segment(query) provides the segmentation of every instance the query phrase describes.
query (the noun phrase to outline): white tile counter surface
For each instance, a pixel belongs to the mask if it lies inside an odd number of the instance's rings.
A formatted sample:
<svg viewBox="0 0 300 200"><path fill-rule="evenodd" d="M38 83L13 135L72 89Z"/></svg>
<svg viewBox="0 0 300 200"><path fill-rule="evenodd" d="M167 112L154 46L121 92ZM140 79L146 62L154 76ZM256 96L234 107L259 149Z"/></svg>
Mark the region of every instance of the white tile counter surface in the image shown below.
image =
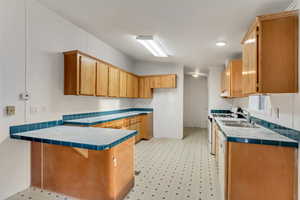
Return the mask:
<svg viewBox="0 0 300 200"><path fill-rule="evenodd" d="M54 127L25 132L19 133L12 135L13 138L45 143L61 145L90 149L97 150L101 150L108 149L134 136L137 132L134 130L127 130L117 129L101 128L69 126L56 126Z"/></svg>
<svg viewBox="0 0 300 200"><path fill-rule="evenodd" d="M88 125L94 125L100 123L102 123L119 119L131 117L139 115L144 114L152 113L152 111L132 111L128 112L114 114L106 115L101 116L84 118L71 120L64 120L64 123L71 124Z"/></svg>
<svg viewBox="0 0 300 200"><path fill-rule="evenodd" d="M245 141L253 139L254 140L276 141L281 142L295 143L298 144L298 142L297 141L284 136L277 133L273 131L263 127L256 124L257 127L258 125L258 128L253 128L235 127L225 126L222 121L223 120L247 121L245 119L229 118L214 117L215 120L226 137L246 139Z"/></svg>

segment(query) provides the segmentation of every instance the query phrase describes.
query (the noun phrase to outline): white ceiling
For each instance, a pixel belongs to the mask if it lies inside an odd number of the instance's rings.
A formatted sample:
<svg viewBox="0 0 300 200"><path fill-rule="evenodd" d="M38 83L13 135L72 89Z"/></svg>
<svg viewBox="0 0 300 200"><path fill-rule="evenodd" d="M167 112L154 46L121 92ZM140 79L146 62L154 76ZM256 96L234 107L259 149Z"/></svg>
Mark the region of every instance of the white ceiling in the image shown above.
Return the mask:
<svg viewBox="0 0 300 200"><path fill-rule="evenodd" d="M45 5L70 21L96 36L110 45L137 60L157 61L166 62L176 62L181 63L192 68L197 68L204 72L210 67L218 67L224 65L226 59L229 59L240 55L241 51L240 41L244 34L256 15L264 14L272 12L283 11L291 2L291 0L40 0ZM168 58L155 58L134 39L135 35L149 34L158 36L172 55ZM217 40L226 40L229 46L221 48L214 45Z"/></svg>

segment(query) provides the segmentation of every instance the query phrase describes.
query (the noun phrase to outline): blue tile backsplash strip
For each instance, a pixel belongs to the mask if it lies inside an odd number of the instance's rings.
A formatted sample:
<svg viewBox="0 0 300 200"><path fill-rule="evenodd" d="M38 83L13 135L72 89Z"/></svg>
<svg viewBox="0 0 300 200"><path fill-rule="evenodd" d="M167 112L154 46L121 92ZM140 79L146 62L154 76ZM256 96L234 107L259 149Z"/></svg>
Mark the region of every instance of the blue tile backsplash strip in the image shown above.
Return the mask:
<svg viewBox="0 0 300 200"><path fill-rule="evenodd" d="M256 123L275 132L276 132L281 135L285 136L291 139L298 141L300 141L300 131L293 129L282 126L278 124L277 124L267 121L254 117L251 117L251 120Z"/></svg>
<svg viewBox="0 0 300 200"><path fill-rule="evenodd" d="M91 117L95 117L99 116L115 114L127 112L136 111L153 111L153 109L151 108L130 108L126 109L117 110L109 111L96 112L86 113L75 114L67 115L63 115L63 120L70 120L86 118Z"/></svg>
<svg viewBox="0 0 300 200"><path fill-rule="evenodd" d="M61 120L57 120L53 121L43 122L27 124L22 125L12 126L10 128L10 135L12 135L23 132L31 131L41 129L48 128L56 126L63 125L63 121Z"/></svg>

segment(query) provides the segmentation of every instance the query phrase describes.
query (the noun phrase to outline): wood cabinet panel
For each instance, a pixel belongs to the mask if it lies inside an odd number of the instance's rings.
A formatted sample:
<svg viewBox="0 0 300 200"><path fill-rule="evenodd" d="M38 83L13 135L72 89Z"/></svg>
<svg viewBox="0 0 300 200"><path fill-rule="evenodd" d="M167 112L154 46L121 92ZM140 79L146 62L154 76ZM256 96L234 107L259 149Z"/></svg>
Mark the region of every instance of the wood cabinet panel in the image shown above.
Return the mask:
<svg viewBox="0 0 300 200"><path fill-rule="evenodd" d="M90 95L116 97L143 98L153 98L153 92L152 88L176 88L176 74L142 76L138 76L113 66L101 60L80 51L76 50L72 51L64 52L64 95Z"/></svg>
<svg viewBox="0 0 300 200"><path fill-rule="evenodd" d="M236 59L238 60L232 60L230 66L230 96L233 97L243 97L242 73L242 60L240 59Z"/></svg>
<svg viewBox="0 0 300 200"><path fill-rule="evenodd" d="M129 98L133 98L134 96L134 76L130 74L128 74L127 79L127 95Z"/></svg>
<svg viewBox="0 0 300 200"><path fill-rule="evenodd" d="M137 76L133 76L133 96L134 98L138 98L139 96L139 80Z"/></svg>
<svg viewBox="0 0 300 200"><path fill-rule="evenodd" d="M80 94L83 95L88 95L92 96L95 95L96 77L96 70L97 62L94 60L90 58L84 56L80 56Z"/></svg>
<svg viewBox="0 0 300 200"><path fill-rule="evenodd" d="M233 200L270 200L295 200L297 193L297 150L294 148L256 144L252 144L229 142L228 147L228 199Z"/></svg>
<svg viewBox="0 0 300 200"><path fill-rule="evenodd" d="M153 115L154 114L150 113L146 115L141 115L140 117L141 123L140 130L141 138L148 140L152 138L153 138Z"/></svg>
<svg viewBox="0 0 300 200"><path fill-rule="evenodd" d="M242 71L243 79L243 94L247 95L256 93L257 91L257 82L258 74L257 67L258 59L257 61L258 43L258 39L257 26L254 26L253 30L249 33L243 46L243 67Z"/></svg>
<svg viewBox="0 0 300 200"><path fill-rule="evenodd" d="M120 93L120 73L119 69L115 68L116 67L109 66L109 96L112 97L119 97Z"/></svg>
<svg viewBox="0 0 300 200"><path fill-rule="evenodd" d="M127 84L127 80L128 74L125 72L124 71L120 71L120 97L128 97L127 92L128 88Z"/></svg>
<svg viewBox="0 0 300 200"><path fill-rule="evenodd" d="M79 54L75 53L71 53L66 52L65 54L64 52L64 94L67 95L79 95L79 84L80 86L79 79L80 74L79 71L80 71L79 66Z"/></svg>
<svg viewBox="0 0 300 200"><path fill-rule="evenodd" d="M283 92L288 93L293 93L298 91L298 72L297 74L298 62L298 16L291 16L270 20L262 20L261 25L262 29L260 41L260 59L259 78L259 91L262 93L279 93Z"/></svg>
<svg viewBox="0 0 300 200"><path fill-rule="evenodd" d="M176 88L176 75L172 74L174 75L171 75L161 76L160 84L160 88Z"/></svg>
<svg viewBox="0 0 300 200"><path fill-rule="evenodd" d="M247 95L257 93L298 93L298 11L286 11L288 12L277 13L269 15L263 15L256 18L256 19L242 41L243 47L243 93Z"/></svg>
<svg viewBox="0 0 300 200"><path fill-rule="evenodd" d="M154 76L150 77L150 87L153 88L160 88L161 86L161 77L159 76Z"/></svg>
<svg viewBox="0 0 300 200"><path fill-rule="evenodd" d="M32 156L31 159L35 164L31 166L34 178L39 178L37 187L48 190L82 199L92 200L96 199L119 200L123 199L133 186L134 184L134 138L131 138L126 141L110 149L99 151L75 148L49 144L44 144L32 142L35 152ZM34 162L34 160L39 160L40 162Z"/></svg>
<svg viewBox="0 0 300 200"><path fill-rule="evenodd" d="M108 65L102 62L97 62L96 82L96 95L99 96L108 96L108 74L109 72Z"/></svg>

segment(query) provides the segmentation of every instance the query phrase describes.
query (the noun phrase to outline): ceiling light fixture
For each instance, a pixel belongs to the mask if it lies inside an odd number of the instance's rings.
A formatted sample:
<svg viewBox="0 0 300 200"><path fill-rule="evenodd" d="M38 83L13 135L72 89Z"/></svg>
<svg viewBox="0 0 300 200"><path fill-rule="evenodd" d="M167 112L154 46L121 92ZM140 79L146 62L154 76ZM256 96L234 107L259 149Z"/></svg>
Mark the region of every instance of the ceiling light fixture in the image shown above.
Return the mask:
<svg viewBox="0 0 300 200"><path fill-rule="evenodd" d="M192 74L193 79L194 78L197 78L201 75L199 74Z"/></svg>
<svg viewBox="0 0 300 200"><path fill-rule="evenodd" d="M154 56L159 57L168 57L168 55L162 46L161 42L156 38L155 38L152 36L138 36L137 35L136 40L140 43L154 55Z"/></svg>
<svg viewBox="0 0 300 200"><path fill-rule="evenodd" d="M209 76L205 73L203 73L195 71L193 72L189 72L185 74L191 75L193 78L199 78L200 76L205 77Z"/></svg>
<svg viewBox="0 0 300 200"><path fill-rule="evenodd" d="M218 41L217 43L216 41L216 46L221 47L223 47L227 45L228 44L224 41Z"/></svg>

